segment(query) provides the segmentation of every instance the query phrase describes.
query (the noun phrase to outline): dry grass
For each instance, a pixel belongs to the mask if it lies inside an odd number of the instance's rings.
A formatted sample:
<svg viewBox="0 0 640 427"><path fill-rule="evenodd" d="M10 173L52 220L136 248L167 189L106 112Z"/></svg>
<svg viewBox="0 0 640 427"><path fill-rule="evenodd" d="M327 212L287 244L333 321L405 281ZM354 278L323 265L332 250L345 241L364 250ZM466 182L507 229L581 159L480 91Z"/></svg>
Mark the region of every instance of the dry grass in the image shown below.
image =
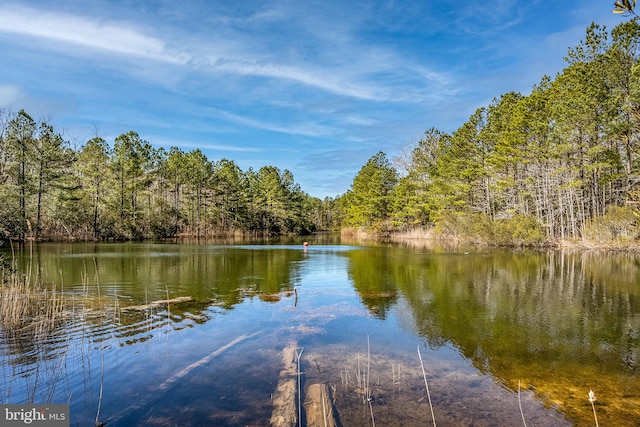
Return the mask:
<svg viewBox="0 0 640 427"><path fill-rule="evenodd" d="M419 227L403 231L399 231L391 234L389 238L393 241L414 240L438 240L440 236L437 236L432 227L427 228L423 227Z"/></svg>
<svg viewBox="0 0 640 427"><path fill-rule="evenodd" d="M64 300L60 293L53 288L46 287L36 279L32 279L27 275L8 269L2 269L0 277L0 325L4 332L15 332L30 329L37 335L50 332L63 317L64 309Z"/></svg>

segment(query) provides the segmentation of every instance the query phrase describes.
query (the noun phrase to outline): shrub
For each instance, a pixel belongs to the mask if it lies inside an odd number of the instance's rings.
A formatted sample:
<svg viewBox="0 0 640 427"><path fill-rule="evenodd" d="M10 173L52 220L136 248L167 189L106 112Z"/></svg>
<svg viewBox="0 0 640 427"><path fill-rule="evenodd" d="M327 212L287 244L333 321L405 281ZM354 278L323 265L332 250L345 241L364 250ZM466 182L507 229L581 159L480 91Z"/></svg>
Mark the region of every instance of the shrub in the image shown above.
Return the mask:
<svg viewBox="0 0 640 427"><path fill-rule="evenodd" d="M493 227L491 219L485 214L481 213L457 212L448 211L443 213L441 217L437 222L435 228L436 233L445 236L451 237L465 241L480 243L489 243L493 241Z"/></svg>
<svg viewBox="0 0 640 427"><path fill-rule="evenodd" d="M635 208L629 207L610 206L603 216L597 217L588 222L584 229L583 236L585 240L600 244L605 243L625 244L632 243L640 238L640 230L638 227L638 221L640 214Z"/></svg>
<svg viewBox="0 0 640 427"><path fill-rule="evenodd" d="M460 240L477 243L505 246L543 246L547 241L545 230L535 217L520 214L504 219L493 220L487 215L482 213L448 212L443 215L436 225L436 232L442 235L456 238Z"/></svg>
<svg viewBox="0 0 640 427"><path fill-rule="evenodd" d="M494 229L495 243L503 245L530 246L540 246L546 243L546 234L542 226L535 217L521 214L517 214L507 219L499 220L494 222Z"/></svg>

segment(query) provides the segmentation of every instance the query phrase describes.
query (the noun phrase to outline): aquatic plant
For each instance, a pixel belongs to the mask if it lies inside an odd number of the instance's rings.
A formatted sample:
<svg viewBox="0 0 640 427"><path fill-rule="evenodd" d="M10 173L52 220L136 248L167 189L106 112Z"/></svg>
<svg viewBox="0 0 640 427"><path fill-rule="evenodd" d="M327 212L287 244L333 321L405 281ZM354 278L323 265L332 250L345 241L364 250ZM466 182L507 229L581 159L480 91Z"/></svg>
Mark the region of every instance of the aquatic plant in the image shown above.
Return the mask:
<svg viewBox="0 0 640 427"><path fill-rule="evenodd" d="M64 372L64 367L68 347L58 340L55 358L49 348L56 329L68 318L63 295L53 286L47 286L37 277L19 271L13 259L6 256L0 256L0 335L3 344L0 349L3 360L28 347L30 361L34 359L36 368L21 377L15 376L13 369L8 376L3 367L1 384L0 403L9 403L15 382L18 390L22 384L22 397L25 403L49 403L53 400L56 388Z"/></svg>
<svg viewBox="0 0 640 427"><path fill-rule="evenodd" d="M589 401L591 404L594 416L596 427L598 427L599 426L596 412L595 405L596 398L595 394L591 389L588 394L589 400Z"/></svg>
<svg viewBox="0 0 640 427"><path fill-rule="evenodd" d="M34 335L41 335L52 331L56 324L62 320L64 309L64 300L60 293L55 290L44 285L38 280L14 270L2 268L0 282L0 325L4 332L10 332L14 333L30 329Z"/></svg>

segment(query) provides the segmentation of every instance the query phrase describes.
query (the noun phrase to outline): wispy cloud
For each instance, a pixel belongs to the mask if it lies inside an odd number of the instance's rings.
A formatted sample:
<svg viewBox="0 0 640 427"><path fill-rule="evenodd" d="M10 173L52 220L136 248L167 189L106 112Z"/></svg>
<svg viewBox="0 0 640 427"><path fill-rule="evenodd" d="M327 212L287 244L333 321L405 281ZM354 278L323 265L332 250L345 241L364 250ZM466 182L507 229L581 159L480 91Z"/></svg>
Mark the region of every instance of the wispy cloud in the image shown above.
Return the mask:
<svg viewBox="0 0 640 427"><path fill-rule="evenodd" d="M0 6L0 32L10 33L41 38L63 43L67 43L117 54L128 55L179 64L188 62L189 58L169 51L165 42L158 38L147 35L123 23L101 21L94 18L16 6L5 6Z"/></svg>
<svg viewBox="0 0 640 427"><path fill-rule="evenodd" d="M278 22L288 18L287 14L283 13L283 11L272 7L270 8L261 9L252 13L247 16L239 17L219 16L215 18L217 22L227 25L232 25L242 27L254 27L263 25L266 23Z"/></svg>
<svg viewBox="0 0 640 427"><path fill-rule="evenodd" d="M300 60L290 56L286 48L273 47L267 42L255 46L251 43L240 43L232 38L237 32L224 28L214 29L210 35L200 40L195 40L183 34L182 41L169 43L161 37L145 33L145 24L139 28L130 23L60 12L56 12L13 5L0 6L0 32L32 37L63 44L69 44L116 55L145 59L183 66L194 71L213 73L226 73L292 82L332 94L360 100L384 102L422 102L427 98L426 91L415 87L437 87L443 89L448 87L448 79L444 73L439 73L406 60L387 50L370 46L365 49L358 42L344 38L345 44L336 52L330 52L331 60L326 57ZM283 14L273 8L256 13L244 19L243 23L267 22L282 19ZM219 22L226 21L220 17ZM428 96L433 98L433 92Z"/></svg>
<svg viewBox="0 0 640 427"><path fill-rule="evenodd" d="M461 11L458 22L459 28L463 31L483 37L489 34L496 34L513 27L521 22L525 14L524 9L531 5L531 2L524 4L515 0L496 0L488 6L485 1L477 0L470 0Z"/></svg>
<svg viewBox="0 0 640 427"><path fill-rule="evenodd" d="M240 74L290 80L309 86L325 90L335 94L366 100L389 100L389 96L381 93L378 89L354 82L344 78L337 76L339 70L312 70L306 68L284 64L270 63L261 63L247 60L243 61L239 60L228 60L224 61L217 61L213 64L216 69Z"/></svg>
<svg viewBox="0 0 640 427"><path fill-rule="evenodd" d="M602 0L589 0L578 8L561 8L550 0L534 0L525 3L514 0L471 0L456 7L440 2L378 0L369 2L264 0L257 2L186 0L179 2L81 0L0 0L0 106L56 115L55 119L80 135L93 135L94 123L110 135L134 129L157 146L200 149L217 157L228 157L247 167L268 164L290 168L297 176L329 194L342 192L365 160L380 149L390 156L432 126L452 132L479 107L488 105L493 97L514 89L525 93L544 75L561 71L566 50L584 36L584 29L593 19L619 22Z"/></svg>
<svg viewBox="0 0 640 427"><path fill-rule="evenodd" d="M275 124L271 121L267 122L246 117L227 111L219 111L216 114L225 119L232 122L256 129L266 130L273 132L312 137L320 137L329 136L333 133L332 129L315 123L308 122L296 125L279 125Z"/></svg>
<svg viewBox="0 0 640 427"><path fill-rule="evenodd" d="M260 152L264 149L257 147L240 146L236 145L220 144L201 142L187 141L165 140L161 138L153 138L152 141L154 145L167 148L173 146L180 148L188 148L205 150L239 152Z"/></svg>
<svg viewBox="0 0 640 427"><path fill-rule="evenodd" d="M0 107L9 107L15 104L22 96L22 94L18 86L10 85L0 85Z"/></svg>

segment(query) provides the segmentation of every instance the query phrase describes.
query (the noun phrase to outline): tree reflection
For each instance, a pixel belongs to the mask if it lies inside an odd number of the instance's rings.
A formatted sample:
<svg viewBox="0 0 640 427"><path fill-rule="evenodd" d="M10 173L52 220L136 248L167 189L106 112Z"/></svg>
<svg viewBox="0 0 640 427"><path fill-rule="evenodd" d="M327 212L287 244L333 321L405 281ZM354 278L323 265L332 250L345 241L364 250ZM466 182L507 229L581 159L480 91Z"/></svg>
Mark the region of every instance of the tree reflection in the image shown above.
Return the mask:
<svg viewBox="0 0 640 427"><path fill-rule="evenodd" d="M512 251L482 253L428 253L408 255L406 251L390 249L382 252L368 251L351 255L352 265L350 269L354 284L364 302L375 315L378 301L366 298L372 293L399 292L412 312L416 329L433 346L451 343L481 371L490 374L515 391L519 379L534 389L551 404L566 405L569 416L581 422L589 420L592 415L579 404L584 390L599 386L598 394L610 396L611 400L602 412L624 422L636 419L640 409L638 370L640 341L640 290L636 285L640 273L636 256L557 252L540 253ZM380 312L384 316L397 297L385 299Z"/></svg>

